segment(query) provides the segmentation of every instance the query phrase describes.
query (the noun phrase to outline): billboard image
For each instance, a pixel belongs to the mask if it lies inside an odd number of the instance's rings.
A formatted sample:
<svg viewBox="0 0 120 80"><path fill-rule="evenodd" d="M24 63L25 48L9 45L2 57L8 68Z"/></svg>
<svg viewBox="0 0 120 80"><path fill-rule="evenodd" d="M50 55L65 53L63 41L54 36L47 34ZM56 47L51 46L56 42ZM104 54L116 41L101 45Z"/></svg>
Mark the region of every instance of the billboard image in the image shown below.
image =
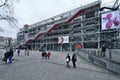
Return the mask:
<svg viewBox="0 0 120 80"><path fill-rule="evenodd" d="M58 37L58 43L69 43L69 36L64 36L62 37Z"/></svg>
<svg viewBox="0 0 120 80"><path fill-rule="evenodd" d="M101 26L102 30L111 29L118 28L120 24L120 13L119 15L120 12L118 11L114 11L112 12L107 13L103 14L102 13L101 20Z"/></svg>

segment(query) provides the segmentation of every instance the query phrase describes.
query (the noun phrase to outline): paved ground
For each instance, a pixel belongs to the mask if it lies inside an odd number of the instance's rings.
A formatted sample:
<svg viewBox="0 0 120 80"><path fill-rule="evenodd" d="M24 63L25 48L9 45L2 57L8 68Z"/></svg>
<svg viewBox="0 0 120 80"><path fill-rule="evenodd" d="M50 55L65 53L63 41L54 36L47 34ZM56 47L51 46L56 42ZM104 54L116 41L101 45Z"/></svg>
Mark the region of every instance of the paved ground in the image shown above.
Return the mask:
<svg viewBox="0 0 120 80"><path fill-rule="evenodd" d="M36 51L38 52L32 51L34 52L30 52L30 56L24 56L24 52L21 52L20 56L18 57L16 53L14 55L14 59L17 59L11 64L6 64L0 60L0 80L120 80L120 77L117 75L113 73L101 68L86 61L79 57L78 58L77 64L77 68L72 68L72 63L70 63L71 67L70 69L66 68L65 58L66 54L61 52L61 53L52 52L51 51L52 55L50 60L41 60L41 56L40 52ZM0 58L4 56L2 55L4 54L0 53Z"/></svg>

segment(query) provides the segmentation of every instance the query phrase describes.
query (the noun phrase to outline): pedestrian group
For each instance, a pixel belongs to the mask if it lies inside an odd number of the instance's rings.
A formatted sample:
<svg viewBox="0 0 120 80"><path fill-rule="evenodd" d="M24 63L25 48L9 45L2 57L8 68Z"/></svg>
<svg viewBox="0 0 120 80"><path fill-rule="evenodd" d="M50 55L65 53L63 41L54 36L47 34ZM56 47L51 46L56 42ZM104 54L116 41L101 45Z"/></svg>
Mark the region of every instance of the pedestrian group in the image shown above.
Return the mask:
<svg viewBox="0 0 120 80"><path fill-rule="evenodd" d="M13 53L14 53L12 48L11 47L9 51L6 47L6 51L4 55L3 62L4 60L6 64L8 59L9 59L9 62L7 63L12 63L12 61Z"/></svg>
<svg viewBox="0 0 120 80"><path fill-rule="evenodd" d="M6 47L6 51L4 55L3 61L5 61L5 63L11 63L12 63L12 59L13 55L14 52L12 48L9 49L9 51ZM66 57L66 67L69 68L70 68L70 62L71 60L73 64L73 68L76 68L76 65L77 57L75 53L73 53L72 58L70 57L69 52ZM50 59L51 53L49 51L48 53L44 51L44 52L41 53L41 56L42 60L45 59ZM28 53L26 49L25 52L25 56L28 55L29 57L29 51ZM18 57L20 54L20 49L18 49L17 54L18 52ZM9 58L9 62L8 61Z"/></svg>
<svg viewBox="0 0 120 80"><path fill-rule="evenodd" d="M48 53L44 51L44 52L41 53L41 57L42 61L44 59L50 59L51 53L49 51Z"/></svg>
<svg viewBox="0 0 120 80"><path fill-rule="evenodd" d="M73 68L76 68L76 65L77 57L75 53L73 53L72 58L72 59L70 57L69 52L66 57L66 67L69 68L70 68L70 65L69 64L71 60L72 60L73 66Z"/></svg>

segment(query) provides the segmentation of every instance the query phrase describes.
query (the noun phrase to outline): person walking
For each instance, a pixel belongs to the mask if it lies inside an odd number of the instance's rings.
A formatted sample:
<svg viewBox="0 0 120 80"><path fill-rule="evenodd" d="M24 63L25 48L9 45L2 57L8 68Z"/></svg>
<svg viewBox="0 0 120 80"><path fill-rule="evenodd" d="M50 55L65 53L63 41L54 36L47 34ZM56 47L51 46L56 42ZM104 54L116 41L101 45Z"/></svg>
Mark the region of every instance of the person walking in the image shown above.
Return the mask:
<svg viewBox="0 0 120 80"><path fill-rule="evenodd" d="M28 48L26 52L27 56L29 56L29 50Z"/></svg>
<svg viewBox="0 0 120 80"><path fill-rule="evenodd" d="M18 52L18 57L20 54L20 49L18 49L17 54Z"/></svg>
<svg viewBox="0 0 120 80"><path fill-rule="evenodd" d="M12 47L9 52L9 56L10 54L9 59L9 63L12 63L13 52L14 54Z"/></svg>
<svg viewBox="0 0 120 80"><path fill-rule="evenodd" d="M24 49L25 53L24 51L26 57L27 53L27 49L26 48Z"/></svg>
<svg viewBox="0 0 120 80"><path fill-rule="evenodd" d="M72 55L72 58L73 68L76 68L76 65L77 57L75 53Z"/></svg>
<svg viewBox="0 0 120 80"><path fill-rule="evenodd" d="M106 56L106 49L105 45L103 45L101 50L102 52L101 56L102 54L102 57L104 57Z"/></svg>
<svg viewBox="0 0 120 80"><path fill-rule="evenodd" d="M70 68L69 61L70 63L70 57L69 52L66 57L66 63L67 63L66 67L69 68Z"/></svg>
<svg viewBox="0 0 120 80"><path fill-rule="evenodd" d="M48 59L50 59L51 53L49 51L47 55Z"/></svg>
<svg viewBox="0 0 120 80"><path fill-rule="evenodd" d="M112 57L112 46L109 46L109 58L111 61Z"/></svg>
<svg viewBox="0 0 120 80"><path fill-rule="evenodd" d="M41 55L41 60L45 59L44 58L44 52L42 52Z"/></svg>

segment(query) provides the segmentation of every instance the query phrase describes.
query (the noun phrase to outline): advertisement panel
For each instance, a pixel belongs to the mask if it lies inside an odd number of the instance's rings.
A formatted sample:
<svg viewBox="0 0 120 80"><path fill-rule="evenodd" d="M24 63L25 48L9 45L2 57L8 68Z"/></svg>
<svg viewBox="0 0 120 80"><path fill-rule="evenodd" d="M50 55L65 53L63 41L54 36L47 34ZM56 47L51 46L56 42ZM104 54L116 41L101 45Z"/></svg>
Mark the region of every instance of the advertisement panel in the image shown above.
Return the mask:
<svg viewBox="0 0 120 80"><path fill-rule="evenodd" d="M58 37L58 43L69 43L69 36L64 36L62 37Z"/></svg>
<svg viewBox="0 0 120 80"><path fill-rule="evenodd" d="M101 26L102 30L113 29L118 28L120 24L120 11L115 11L111 12L105 13L101 15Z"/></svg>

